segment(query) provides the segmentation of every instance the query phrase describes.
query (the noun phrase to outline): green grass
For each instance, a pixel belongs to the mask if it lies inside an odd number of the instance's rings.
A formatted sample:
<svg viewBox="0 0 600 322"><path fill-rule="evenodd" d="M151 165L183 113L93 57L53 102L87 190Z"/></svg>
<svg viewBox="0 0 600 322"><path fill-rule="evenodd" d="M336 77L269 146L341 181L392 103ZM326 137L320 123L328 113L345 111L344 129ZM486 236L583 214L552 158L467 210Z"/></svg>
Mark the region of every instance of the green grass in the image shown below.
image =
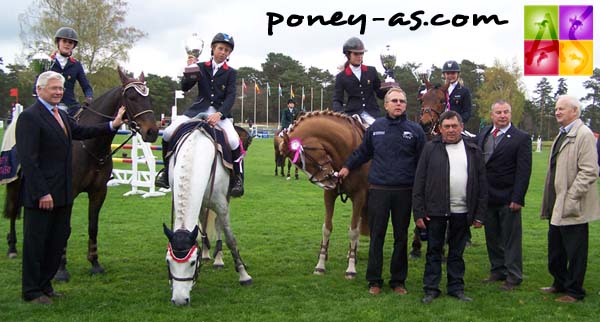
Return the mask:
<svg viewBox="0 0 600 322"><path fill-rule="evenodd" d="M367 260L368 239L362 237L359 249L358 276L352 282L344 279L348 243L347 230L350 220L350 205L338 203L334 220L334 229L330 246L330 255L325 276L314 276L312 272L317 260L324 209L321 190L307 181L303 174L300 181L274 177L272 143L270 139L255 139L251 147L246 164L246 196L231 202L231 219L242 256L255 283L249 287L239 287L230 254L226 252L226 268L218 272L207 265L202 268L199 279L191 294L192 302L190 307L175 307L170 304L170 289L164 260L167 240L163 234L161 224L170 222L170 201L169 197L144 199L138 196L122 197L128 187L109 188L109 194L101 214L99 239L99 256L107 272L99 276L88 275L86 195L77 198L72 221L73 231L69 244L69 268L73 278L67 284L55 284L55 288L67 295L51 306L38 306L25 303L20 299L21 259L10 260L5 257L7 247L5 242L0 243L0 321L278 321L282 320L329 321L533 321L597 320L600 304L600 255L598 223L591 224L588 271L585 283L588 295L583 302L567 305L557 304L552 296L541 294L537 288L550 285L551 279L546 267L547 222L539 219L543 181L547 162L547 151L534 154L533 173L524 211L524 283L518 290L508 293L499 292L498 285L484 285L480 281L488 275L489 265L487 259L483 230L473 230L474 246L466 250L466 293L475 299L473 303L461 303L445 295L428 306L420 304L424 259L409 261L408 296L399 297L386 288L381 296L369 296L364 278ZM384 279L389 279L388 271L392 240L389 233L385 250ZM0 231L3 235L8 230L8 221L0 220ZM19 251L22 245L22 222L18 221Z"/></svg>

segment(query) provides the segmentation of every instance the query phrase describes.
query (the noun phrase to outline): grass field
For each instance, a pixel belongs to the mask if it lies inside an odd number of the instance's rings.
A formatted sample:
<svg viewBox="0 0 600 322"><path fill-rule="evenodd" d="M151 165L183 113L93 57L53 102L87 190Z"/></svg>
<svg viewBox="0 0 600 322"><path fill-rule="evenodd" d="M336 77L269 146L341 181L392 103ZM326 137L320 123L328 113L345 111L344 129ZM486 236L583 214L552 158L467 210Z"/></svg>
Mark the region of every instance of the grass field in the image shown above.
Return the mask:
<svg viewBox="0 0 600 322"><path fill-rule="evenodd" d="M359 249L358 276L352 282L344 279L350 206L338 202L334 222L327 272L324 276L314 276L312 272L317 260L323 215L322 191L309 183L303 174L300 181L274 177L272 143L271 139L256 139L250 149L246 165L246 195L231 202L232 224L241 253L255 282L251 287L239 287L230 254L226 252L225 270L216 271L209 265L203 266L198 281L191 294L191 306L175 307L170 304L170 291L164 259L167 241L160 225L170 222L170 201L169 197L144 199L138 196L121 197L129 189L124 186L111 188L100 218L99 255L107 273L99 276L88 275L86 196L79 196L73 211L73 231L69 244L69 269L73 277L69 283L55 284L55 288L67 295L51 306L38 306L25 303L20 298L21 259L10 260L5 257L7 247L4 241L0 244L0 321L297 321L597 321L600 310L600 223L591 223L588 271L585 284L588 294L583 302L568 305L555 303L554 296L543 295L537 290L552 283L546 267L547 222L539 220L539 210L548 152L534 153L533 173L524 211L524 283L518 290L508 293L499 292L498 285L484 285L480 281L488 275L488 265L483 230L473 230L474 246L466 249L466 294L474 298L473 303L461 303L444 295L429 305L420 304L424 259L409 261L408 296L397 296L387 287L379 297L369 296L364 278L367 259L368 238L362 237ZM388 271L392 240L389 233L385 253L384 279L389 278ZM0 234L8 232L8 221L0 220ZM22 223L18 221L19 251L22 245Z"/></svg>

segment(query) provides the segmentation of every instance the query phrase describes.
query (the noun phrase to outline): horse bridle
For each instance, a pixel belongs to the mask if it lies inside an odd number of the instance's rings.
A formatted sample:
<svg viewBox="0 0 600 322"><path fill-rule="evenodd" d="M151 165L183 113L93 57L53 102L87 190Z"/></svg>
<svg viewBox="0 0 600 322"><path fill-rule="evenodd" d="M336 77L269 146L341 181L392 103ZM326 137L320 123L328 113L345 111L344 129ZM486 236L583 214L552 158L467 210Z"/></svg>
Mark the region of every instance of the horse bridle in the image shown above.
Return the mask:
<svg viewBox="0 0 600 322"><path fill-rule="evenodd" d="M310 164L314 166L318 171L310 174L309 181L314 184L321 183L325 181L330 180L335 176L335 172L333 165L333 160L327 152L324 147L313 147L301 145L302 150L301 155L302 168L305 172L309 172L306 169L306 160L310 161ZM311 156L308 152L302 152L306 150L321 150L325 151L327 158L324 162L320 162ZM315 179L315 177L321 173L325 173L322 180ZM327 165L331 165L331 170L327 173L325 167Z"/></svg>
<svg viewBox="0 0 600 322"><path fill-rule="evenodd" d="M123 103L123 99L127 90L132 88L141 95L145 97L149 95L149 88L147 87L145 82L133 81L122 85L121 98L118 105L121 106L125 106L125 115L129 121L128 125L132 132L128 138L116 148L103 157L101 158L96 156L87 149L84 141L80 141L83 149L97 161L102 165L118 151L135 135L141 131L141 129L135 120L138 116L148 113L155 113L150 109L144 110L131 116L131 112L127 107L127 105ZM94 114L111 121L115 119L115 117L101 113L86 106L82 106L83 109L89 111Z"/></svg>
<svg viewBox="0 0 600 322"><path fill-rule="evenodd" d="M195 282L199 273L201 263L200 256L197 240L194 245L190 248L183 250L177 252L186 252L186 256L182 258L177 257L174 253L171 246L170 241L168 244L168 251L171 257L175 262L180 263L187 263L191 258L194 251L196 252L195 263L195 267L193 276L189 277L179 277L175 276L171 273L169 261L167 259L168 278L170 282L175 281L183 282L188 281L192 281L195 285Z"/></svg>
<svg viewBox="0 0 600 322"><path fill-rule="evenodd" d="M443 109L441 112L436 110L429 106L424 106L426 107L421 107L420 115L428 114L432 120L431 124L431 128L428 134L433 135L437 135L436 129L440 124L439 120L441 115L444 111ZM445 99L440 101L441 104L442 102L442 106L447 106L448 99L448 95L446 92ZM434 114L435 112L436 119L435 117L435 122L433 122L434 116L433 112Z"/></svg>

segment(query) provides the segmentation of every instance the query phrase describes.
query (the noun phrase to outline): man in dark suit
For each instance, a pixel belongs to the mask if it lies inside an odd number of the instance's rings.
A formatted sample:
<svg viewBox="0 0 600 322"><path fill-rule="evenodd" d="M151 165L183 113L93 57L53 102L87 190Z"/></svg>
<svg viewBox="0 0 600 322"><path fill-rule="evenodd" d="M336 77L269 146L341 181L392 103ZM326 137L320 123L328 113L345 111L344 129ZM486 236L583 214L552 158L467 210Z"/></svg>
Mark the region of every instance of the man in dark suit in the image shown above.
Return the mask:
<svg viewBox="0 0 600 322"><path fill-rule="evenodd" d="M521 283L523 278L522 269L522 228L521 209L525 204L525 196L528 188L532 164L532 153L530 135L520 130L511 124L511 104L501 99L492 105L490 116L493 124L484 128L478 138L478 144L484 153L488 186L488 206L485 229L486 241L489 260L491 265L490 276L484 282L504 281L501 290L510 291Z"/></svg>
<svg viewBox="0 0 600 322"><path fill-rule="evenodd" d="M56 108L63 96L65 78L52 70L39 75L36 84L38 99L33 105L21 113L16 126L17 155L22 168L22 189L24 212L24 229L22 283L22 294L25 301L42 304L52 304L50 297L61 296L52 287L51 280L58 269L62 252L70 233L70 218L73 201L72 185L71 140L79 140L110 134L123 124L122 118L125 108L121 108L114 121L91 127L80 127L63 111Z"/></svg>

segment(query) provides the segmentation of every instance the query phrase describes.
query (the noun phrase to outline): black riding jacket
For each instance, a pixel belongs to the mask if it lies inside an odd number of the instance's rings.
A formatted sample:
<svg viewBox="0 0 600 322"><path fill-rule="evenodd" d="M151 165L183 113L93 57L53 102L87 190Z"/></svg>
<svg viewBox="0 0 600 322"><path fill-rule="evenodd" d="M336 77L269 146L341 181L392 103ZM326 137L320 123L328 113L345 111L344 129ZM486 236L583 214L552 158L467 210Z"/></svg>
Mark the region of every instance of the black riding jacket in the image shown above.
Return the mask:
<svg viewBox="0 0 600 322"><path fill-rule="evenodd" d="M405 114L396 119L392 119L387 115L377 119L367 130L360 146L346 159L345 166L351 170L357 168L372 159L368 177L369 183L377 185L412 187L418 160L426 140L422 128L416 123L407 119Z"/></svg>

